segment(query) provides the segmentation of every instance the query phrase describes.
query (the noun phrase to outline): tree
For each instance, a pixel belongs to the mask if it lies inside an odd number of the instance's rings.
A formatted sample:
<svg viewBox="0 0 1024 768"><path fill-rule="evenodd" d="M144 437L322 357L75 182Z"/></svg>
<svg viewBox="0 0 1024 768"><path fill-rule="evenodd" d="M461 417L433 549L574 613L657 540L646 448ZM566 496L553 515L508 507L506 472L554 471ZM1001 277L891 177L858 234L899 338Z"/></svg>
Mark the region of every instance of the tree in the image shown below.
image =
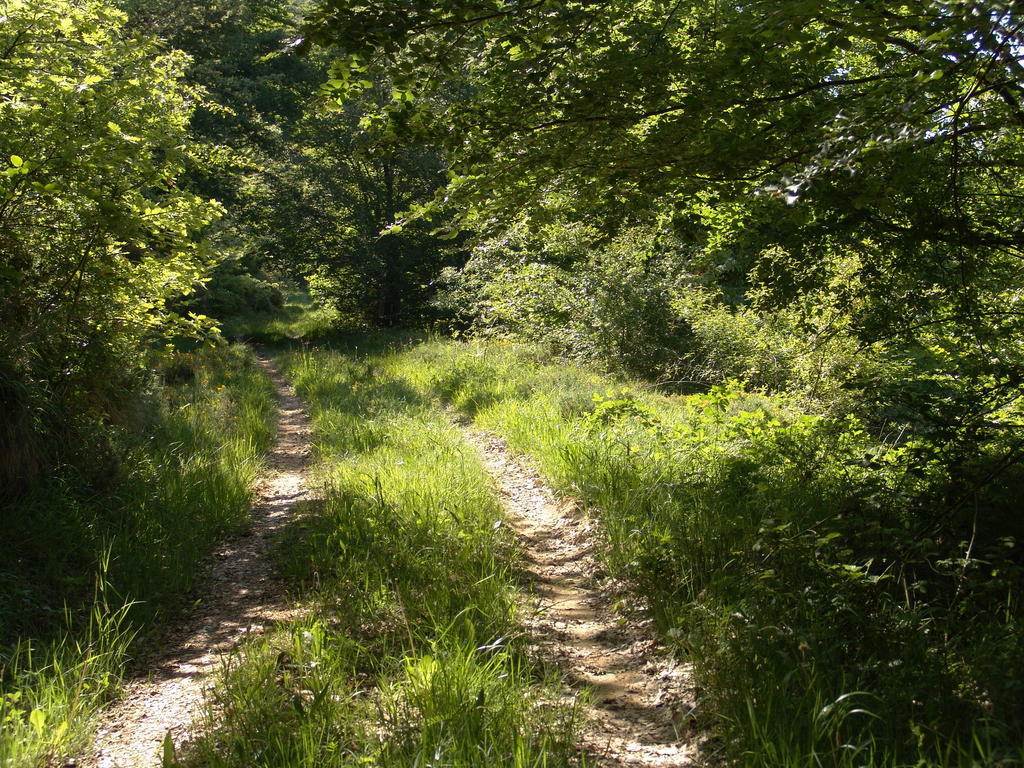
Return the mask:
<svg viewBox="0 0 1024 768"><path fill-rule="evenodd" d="M351 105L341 112L311 112L298 128L296 138L303 151L303 161L287 175L288 200L274 219L281 231L290 231L302 253L295 261L310 275L314 288L351 318L370 325L387 326L416 324L430 318L431 283L443 267L461 265L465 257L459 243L441 238L434 231L437 225L421 220L395 226L400 213L429 199L446 176L438 154L431 146L395 144L360 129L358 105Z"/></svg>
<svg viewBox="0 0 1024 768"><path fill-rule="evenodd" d="M859 261L862 294L853 323L868 345L898 336L920 341L920 329L944 328L976 350L979 375L992 373L982 359L1001 358L1003 383L1020 379L1019 356L998 346L1007 333L1021 333L1019 272L1024 250L1022 163L1024 159L1024 70L1015 53L1024 42L1024 19L1014 4L927 0L899 3L744 2L547 0L459 0L362 4L328 0L308 19L308 39L340 48L332 85L342 97L384 72L394 83L391 101L376 116L400 136L432 136L444 147L453 177L421 215L445 206L476 231L499 231L525 210L539 227L568 213L613 233L626 223L670 219L678 234L693 245L695 273L738 264L742 290L759 281L763 303L781 306L830 283L822 267L839 247Z"/></svg>
<svg viewBox="0 0 1024 768"><path fill-rule="evenodd" d="M933 281L967 285L984 260L1022 257L1024 226L1020 221L1024 70L1017 58L1024 21L1011 4L920 0L903 4L816 2L594 2L590 0L527 2L449 0L441 3L323 3L307 24L310 39L340 46L339 84L383 70L395 80L393 99L384 112L394 126L426 125L447 150L456 175L437 200L476 211L492 227L527 206L536 214L565 203L561 191L576 209L604 219L608 229L666 207L676 214L699 207L769 195L779 203L762 218L783 218L773 234L788 249L827 236L881 239L895 269L920 275L905 289L908 298ZM456 75L468 83L464 98L436 100ZM805 214L796 220L779 210L799 201Z"/></svg>
<svg viewBox="0 0 1024 768"><path fill-rule="evenodd" d="M458 249L430 234L433 227L421 223L382 234L408 206L427 201L444 178L437 153L424 146L403 147L375 140L360 125L358 108L330 112L317 97L315 85L322 82L329 56L317 51L301 58L296 52L297 12L289 0L222 0L200 4L189 0L122 0L134 23L194 57L186 78L208 94L208 106L197 109L192 121L192 133L207 146L213 162L189 175L195 190L219 199L227 209L215 235L218 250L235 257L225 262L208 287L216 294L221 273L270 271L310 280L318 294L338 307L349 321L379 325L417 322L429 314L430 281L441 267L459 261ZM390 89L365 94L379 102Z"/></svg>
<svg viewBox="0 0 1024 768"><path fill-rule="evenodd" d="M1019 432L1024 360L1021 261L1024 256L1024 69L1018 57L1024 42L1024 17L1018 4L967 0L722 2L687 0L449 0L422 2L325 0L306 22L307 40L339 50L327 89L346 99L377 77L392 81L392 100L367 119L415 141L431 135L444 149L453 174L432 203L413 212L414 218L447 209L474 233L496 235L524 218L539 232L552 221L582 221L613 238L625 225L667 226L688 250L691 283L719 290L719 301L763 313L785 310L814 346L843 333L864 359L905 359L902 376L844 382L863 391L878 425L893 420L926 439L924 452L943 461L955 481L937 495L936 508L955 509L1024 454ZM973 469L982 444L991 462ZM822 306L835 321L818 322Z"/></svg>
<svg viewBox="0 0 1024 768"><path fill-rule="evenodd" d="M104 413L144 359L145 341L157 333L192 322L167 311L167 301L193 289L202 279L212 260L197 243L196 234L221 212L218 206L178 186L176 180L195 151L186 131L197 94L181 82L187 60L182 54L162 52L153 41L126 30L124 15L98 0L12 0L0 29L0 94L0 153L4 167L0 174L0 387L8 419L0 452L6 458L27 454L18 445L38 429L40 408L32 393L66 410ZM3 462L14 476L26 473L31 460Z"/></svg>
<svg viewBox="0 0 1024 768"><path fill-rule="evenodd" d="M339 82L357 78L351 72L388 72L396 84L388 114L397 119L413 108L427 111L461 175L448 191L492 211L545 198L553 187L570 187L592 205L631 210L669 193L676 198L714 187L746 193L759 188L793 200L807 194L812 182L836 170L873 169L919 149L942 154L944 177L957 188L948 212L929 231L969 243L1020 246L1019 232L994 232L962 210L970 169L993 176L1014 167L1019 151L1008 134L1022 127L1024 70L1012 52L1022 43L1020 14L1007 4L922 0L896 5L867 2L704 3L655 0L639 3L574 0L511 2L504 0L357 4L336 0L322 4L306 25L311 40L340 46ZM428 97L446 88L455 73L470 83L470 97L432 105ZM1016 199L989 202L1004 212ZM999 176L998 183L1016 192L1014 180ZM410 93L419 98L416 107L406 107ZM905 228L882 219L887 228L899 232ZM976 156L984 143L988 163Z"/></svg>

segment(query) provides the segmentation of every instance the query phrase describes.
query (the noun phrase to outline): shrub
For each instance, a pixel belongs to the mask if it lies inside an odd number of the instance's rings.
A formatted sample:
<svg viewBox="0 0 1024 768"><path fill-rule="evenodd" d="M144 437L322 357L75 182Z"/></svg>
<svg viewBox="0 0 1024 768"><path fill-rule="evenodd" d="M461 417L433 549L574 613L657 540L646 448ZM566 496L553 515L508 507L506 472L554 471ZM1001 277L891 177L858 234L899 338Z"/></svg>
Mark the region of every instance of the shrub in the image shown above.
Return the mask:
<svg viewBox="0 0 1024 768"><path fill-rule="evenodd" d="M219 319L251 313L271 313L284 307L284 294L279 284L250 274L228 271L218 271L192 303L198 311Z"/></svg>
<svg viewBox="0 0 1024 768"><path fill-rule="evenodd" d="M493 338L502 337L548 344L558 353L645 375L658 375L670 368L686 338L685 327L670 311L671 301L682 280L683 249L664 233L648 229L629 229L604 243L596 231L581 225L551 224L534 235L522 227L503 239L482 244L462 272L449 271L444 278L448 287L442 304L458 317L468 319L477 333Z"/></svg>
<svg viewBox="0 0 1024 768"><path fill-rule="evenodd" d="M23 489L35 464L52 462L63 443L78 443L71 422L83 414L98 420L140 381L136 375L145 358L145 342L169 326L182 331L196 323L168 312L167 301L189 291L206 272L208 259L195 244L194 235L218 214L219 207L177 187L174 180L195 150L187 131L197 94L182 83L187 58L161 49L155 40L138 37L126 29L125 16L101 0L15 0L5 6L0 45L5 52L0 89L6 96L0 115L0 246L5 258L0 271L0 376L6 404L17 408L0 438L0 485L9 491ZM41 429L53 438L33 439L28 429ZM17 454L23 441L30 446L27 454Z"/></svg>

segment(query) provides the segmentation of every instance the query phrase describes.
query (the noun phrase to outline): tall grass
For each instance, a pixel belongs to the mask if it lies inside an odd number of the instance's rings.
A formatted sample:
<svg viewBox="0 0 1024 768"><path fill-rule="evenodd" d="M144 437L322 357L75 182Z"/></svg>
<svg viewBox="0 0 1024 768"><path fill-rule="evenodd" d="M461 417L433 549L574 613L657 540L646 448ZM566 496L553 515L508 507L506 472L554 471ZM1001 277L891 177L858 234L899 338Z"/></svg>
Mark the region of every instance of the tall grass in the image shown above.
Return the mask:
<svg viewBox="0 0 1024 768"><path fill-rule="evenodd" d="M1023 760L1021 703L1024 650L1018 606L1022 569L1013 551L1013 531L981 517L974 543L914 538L923 514L918 505L939 482L934 465L921 465L911 450L878 442L857 421L812 416L788 398L721 388L690 397L666 397L642 384L611 380L569 365L548 363L527 347L435 342L409 348L396 365L418 396L437 398L456 407L533 459L557 487L590 503L603 522L605 557L611 571L649 599L667 642L695 662L706 724L718 734L726 754L748 766L1009 765Z"/></svg>
<svg viewBox="0 0 1024 768"><path fill-rule="evenodd" d="M138 631L126 618L132 606L129 602L113 609L107 602L105 594L109 587L100 573L97 583L97 594L85 627L67 631L60 639L37 648L31 638L19 639L4 657L4 683L0 695L0 759L7 765L47 764L58 760L71 748L89 738L92 718L100 701L116 687L127 655ZM69 627L78 625L68 616Z"/></svg>
<svg viewBox="0 0 1024 768"><path fill-rule="evenodd" d="M154 625L172 613L193 584L198 563L216 540L245 526L255 480L273 432L273 389L246 349L227 348L173 357L162 366L168 381L145 398L133 402L122 424L96 427L109 431L113 459L101 485L72 468L2 509L6 531L0 549L0 766L34 766L70 753L88 735L92 714L116 689L131 652Z"/></svg>
<svg viewBox="0 0 1024 768"><path fill-rule="evenodd" d="M228 669L211 702L207 734L177 759L193 766L554 766L571 764L574 708L561 702L540 670L526 660L515 622L515 586L510 565L514 557L492 485L470 449L440 413L395 373L392 353L363 351L341 354L326 351L288 354L282 359L300 395L309 403L316 431L317 479L324 501L310 505L279 545L279 564L310 614L242 650Z"/></svg>

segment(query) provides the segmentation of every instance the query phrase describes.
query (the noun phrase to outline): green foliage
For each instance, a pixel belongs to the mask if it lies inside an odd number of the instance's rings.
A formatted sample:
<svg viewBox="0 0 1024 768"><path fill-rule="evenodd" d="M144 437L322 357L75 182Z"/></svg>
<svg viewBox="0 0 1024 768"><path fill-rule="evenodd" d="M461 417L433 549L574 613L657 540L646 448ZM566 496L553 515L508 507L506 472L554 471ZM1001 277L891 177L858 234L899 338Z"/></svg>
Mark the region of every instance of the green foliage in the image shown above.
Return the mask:
<svg viewBox="0 0 1024 768"><path fill-rule="evenodd" d="M191 332L198 320L176 316L167 310L167 301L190 290L205 275L208 259L195 244L194 234L217 217L220 208L176 186L175 180L195 149L186 132L197 94L182 83L185 56L161 52L152 40L130 33L123 15L101 2L16 1L7 4L0 39L4 60L0 89L6 94L0 113L0 157L9 158L8 168L0 174L0 247L4 253L0 282L0 390L15 424L4 431L2 484L13 490L42 468L47 447L32 435L68 428L61 409L97 414L112 406L144 361L144 342L162 331Z"/></svg>
<svg viewBox="0 0 1024 768"><path fill-rule="evenodd" d="M465 257L458 242L441 239L435 231L438 225L419 220L406 221L406 211L428 199L444 177L442 161L434 148L420 144L399 147L361 128L358 109L309 114L296 135L304 148L304 165L288 178L295 192L290 203L274 190L275 200L282 206L279 218L274 218L279 233L288 235L301 249L292 259L307 277L310 292L323 303L331 305L355 326L414 326L434 319L429 301L435 290L432 284L441 268L461 264ZM371 104L387 86L380 84L364 98ZM309 224L294 232L294 220L307 218Z"/></svg>
<svg viewBox="0 0 1024 768"><path fill-rule="evenodd" d="M244 272L222 268L216 271L204 288L190 303L205 314L218 318L230 318L249 313L257 313L270 314L284 307L285 297L280 285Z"/></svg>
<svg viewBox="0 0 1024 768"><path fill-rule="evenodd" d="M975 492L973 509L935 512L956 479L923 441L874 436L858 418L807 414L798 398L749 392L735 382L687 397L662 397L638 385L625 389L586 372L539 362L527 349L435 343L414 348L403 358L407 376L418 391L442 397L534 458L557 486L594 507L603 523L608 568L648 599L668 643L695 662L705 723L721 734L729 754L751 766L856 765L968 765L1020 760L1020 593L1024 571L1016 545L1024 532L1006 497L1024 488L1018 467L1002 483ZM1005 447L993 446L974 459L973 472L998 462Z"/></svg>
<svg viewBox="0 0 1024 768"><path fill-rule="evenodd" d="M331 374L295 365L323 405L325 451L343 467L307 548L294 552L298 578L368 589L359 616L387 616L424 628L414 641L393 620L384 642L409 662L391 669L371 667L396 734L403 717L435 711L381 750L400 765L486 741L492 751L528 765L547 748L512 737L528 716L510 703L527 687L516 654L481 654L455 618L468 610L489 633L508 623L502 580L482 580L490 502L453 526L438 499L451 491L377 462L395 431L429 456L449 440L417 399L436 395L533 451L562 485L603 509L610 564L653 600L668 636L695 656L733 753L753 765L994 761L1020 736L1017 616L1024 376L1020 221L1024 72L1021 10L1014 3L321 0L301 23L287 0L120 0L121 12L100 0L10 0L0 23L0 499L19 547L0 576L5 638L35 625L56 637L62 625L60 596L83 627L98 554L112 547L109 583L121 594L176 595L205 536L230 529L246 500L253 448L214 429L233 413L245 434L258 434L266 414L256 404L146 417L166 446L139 444L135 396L150 385L148 351L159 338L195 335L208 323L198 312L230 318L228 333L274 340L348 327L431 322L442 318L498 341L529 340L549 351L661 381L689 399L663 400L639 388L609 393L608 384L569 369L538 368L532 352L482 359L430 349L397 363L408 378L350 360ZM335 740L320 738L342 709L293 682L251 711L284 760L318 762L329 744L361 743L349 720ZM51 706L2 699L17 759L55 746L23 739L71 722ZM24 653L8 668L72 690L68 674L100 679L119 663L49 652L51 675ZM269 687L274 667L259 649L229 682L230 697ZM317 313L285 304L266 275L290 274L318 299ZM329 674L332 684L366 673L362 651L346 651ZM366 563L405 582L360 582L353 552L376 552ZM501 702L496 730L483 726L471 696ZM197 389L197 366L178 360L166 375ZM429 580L458 562L478 582ZM300 725L301 748L280 729Z"/></svg>
<svg viewBox="0 0 1024 768"><path fill-rule="evenodd" d="M926 434L955 476L978 445L1001 445L1010 466L1024 449L998 414L1020 397L1024 354L1020 304L1022 101L1023 70L1011 52L1022 45L1020 10L1012 5L921 1L903 5L823 3L596 2L569 0L522 5L486 0L363 4L325 0L305 24L310 40L339 47L339 66L358 66L361 77L390 77L398 95L367 117L419 142L427 134L444 147L453 173L421 216L454 209L462 225L489 239L456 283L471 298L470 321L582 357L699 386L733 377L818 400L817 410L869 412L871 427ZM567 263L561 245L581 231L594 234Z"/></svg>
<svg viewBox="0 0 1024 768"><path fill-rule="evenodd" d="M808 292L797 302L776 307L764 285L750 288L738 302L729 286L704 278L696 267L694 253L668 232L642 228L627 229L608 241L595 228L562 222L546 225L533 234L525 221L512 234L480 244L463 270L446 272L443 307L456 313L457 320L480 336L542 343L561 355L657 379L679 389L694 392L735 378L754 388L797 394L816 410L840 413L865 409L863 390L868 384L905 377L913 365L892 359L892 344L880 344L866 351L858 337L851 311L858 301L860 263L856 257L834 258L820 268L828 274L828 286Z"/></svg>
<svg viewBox="0 0 1024 768"><path fill-rule="evenodd" d="M563 0L515 6L499 0L359 4L340 0L323 0L305 24L311 40L340 47L338 68L359 67L364 79L384 70L396 83L392 100L383 111L398 130L417 113L451 152L457 175L447 192L495 216L526 204L542 208L552 205L553 190L571 195L577 208L620 222L667 194L677 200L701 193L730 199L760 187L783 201L821 195L823 216L855 226L869 220L889 236L953 238L970 247L988 239L1019 243L1018 234L1003 216L1020 199L1016 180L1004 174L1020 157L1020 67L1010 52L1020 41L1018 10L1010 4L945 3L922 0L895 8L788 0L778 3L741 2L728 5L660 0L642 3ZM976 194L987 183L1009 195L992 200ZM445 98L454 81L464 86L459 99Z"/></svg>
<svg viewBox="0 0 1024 768"><path fill-rule="evenodd" d="M91 603L94 571L99 567L102 553L108 552L104 575L115 595L147 602L135 612L148 617L190 587L196 563L214 537L236 529L246 517L260 454L272 435L270 385L243 349L174 354L164 365L168 384L136 409L120 428L102 427L112 460L103 466L103 477L85 466L67 467L46 486L3 506L5 525L10 532L3 542L0 638L5 645L26 634L39 639L63 627L65 605L77 614Z"/></svg>
<svg viewBox="0 0 1024 768"><path fill-rule="evenodd" d="M229 316L223 321L222 333L229 338L250 340L255 342L273 344L301 339L306 343L323 339L352 326L351 318L341 317L333 307L316 304L306 293L290 291L285 294L282 307L269 312L247 311Z"/></svg>
<svg viewBox="0 0 1024 768"><path fill-rule="evenodd" d="M403 146L370 136L361 126L358 110L329 111L317 97L316 86L323 81L327 60L323 55L299 56L295 47L297 10L289 0L218 0L204 4L185 0L121 0L136 24L194 56L186 78L208 94L208 101L192 118L192 131L206 146L204 165L189 174L193 187L222 201L227 210L214 239L220 249L235 256L240 267L253 275L265 270L309 281L309 287L354 325L389 325L415 323L429 316L430 282L441 267L460 262L460 250L432 235L433 226L418 221L402 228L398 220L405 210L430 198L444 176L437 151L422 144ZM387 83L366 81L371 88L359 87L360 98L373 105L388 91Z"/></svg>
<svg viewBox="0 0 1024 768"><path fill-rule="evenodd" d="M609 241L591 226L561 222L547 224L534 233L525 220L512 232L479 245L462 271L449 270L443 278L447 288L440 305L481 335L493 338L511 338L548 344L561 354L601 362L615 368L655 376L672 368L686 338L686 328L672 312L672 301L685 284L682 266L685 262L679 243L668 234L639 228L624 231Z"/></svg>
<svg viewBox="0 0 1024 768"><path fill-rule="evenodd" d="M4 677L0 690L0 755L9 766L32 766L52 763L87 739L92 719L99 705L118 683L130 645L136 635L136 629L125 619L131 604L112 609L106 600L108 586L98 574L96 598L86 626L41 651L28 639L4 653Z"/></svg>

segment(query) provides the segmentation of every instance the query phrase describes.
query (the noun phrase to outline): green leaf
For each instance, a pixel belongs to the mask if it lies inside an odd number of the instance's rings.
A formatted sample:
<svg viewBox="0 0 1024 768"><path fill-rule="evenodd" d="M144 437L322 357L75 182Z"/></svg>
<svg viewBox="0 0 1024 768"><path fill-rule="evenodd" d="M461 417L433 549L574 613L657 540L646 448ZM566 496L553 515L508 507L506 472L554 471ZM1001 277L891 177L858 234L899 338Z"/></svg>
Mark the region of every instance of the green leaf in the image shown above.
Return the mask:
<svg viewBox="0 0 1024 768"><path fill-rule="evenodd" d="M176 765L175 750L171 732L167 731L162 743L162 768L172 768Z"/></svg>
<svg viewBox="0 0 1024 768"><path fill-rule="evenodd" d="M46 714L44 710L40 709L33 709L29 716L29 721L37 736L42 736L45 727L46 719Z"/></svg>
<svg viewBox="0 0 1024 768"><path fill-rule="evenodd" d="M23 166L24 162L23 158L17 155L10 155L10 162L15 168L19 168Z"/></svg>

